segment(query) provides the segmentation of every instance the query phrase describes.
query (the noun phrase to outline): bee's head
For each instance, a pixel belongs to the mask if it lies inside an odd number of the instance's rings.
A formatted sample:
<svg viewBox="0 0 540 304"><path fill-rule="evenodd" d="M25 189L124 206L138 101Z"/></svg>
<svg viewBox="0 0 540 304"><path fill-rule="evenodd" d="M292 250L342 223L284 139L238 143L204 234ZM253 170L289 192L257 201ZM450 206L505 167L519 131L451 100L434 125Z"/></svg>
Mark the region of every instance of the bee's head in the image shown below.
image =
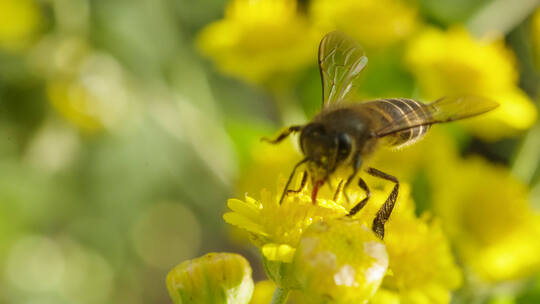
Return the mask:
<svg viewBox="0 0 540 304"><path fill-rule="evenodd" d="M323 124L314 122L307 125L303 128L300 137L300 146L308 162L308 170L310 174L314 188L314 197L315 199L317 189L324 184L330 174L335 171L338 165L348 157L351 151L351 138L348 134L332 132L326 128Z"/></svg>

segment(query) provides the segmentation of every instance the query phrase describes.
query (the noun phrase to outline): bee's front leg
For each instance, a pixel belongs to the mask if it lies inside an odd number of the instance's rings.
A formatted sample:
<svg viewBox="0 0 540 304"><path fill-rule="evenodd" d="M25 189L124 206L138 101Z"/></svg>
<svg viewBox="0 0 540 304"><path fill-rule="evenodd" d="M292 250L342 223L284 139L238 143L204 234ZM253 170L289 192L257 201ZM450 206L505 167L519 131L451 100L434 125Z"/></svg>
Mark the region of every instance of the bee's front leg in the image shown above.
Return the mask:
<svg viewBox="0 0 540 304"><path fill-rule="evenodd" d="M309 159L305 158L304 159L297 163L294 167L287 181L284 189L280 198L279 202L280 206L282 202L288 192L288 188L293 178L298 167L307 162L307 160ZM305 185L306 180L307 182L307 174L304 174L304 176L301 183Z"/></svg>
<svg viewBox="0 0 540 304"><path fill-rule="evenodd" d="M300 192L304 189L307 184L307 181L308 175L307 171L304 171L302 177L301 183L298 189L296 190L291 190L293 189L286 190L286 195L292 194L296 194Z"/></svg>
<svg viewBox="0 0 540 304"><path fill-rule="evenodd" d="M384 179L396 183L390 195L382 206L378 211L373 221L372 228L374 232L380 239L384 239L384 225L389 218L391 214L398 196L399 186L399 182L397 178L374 168L369 168L367 171L370 175Z"/></svg>

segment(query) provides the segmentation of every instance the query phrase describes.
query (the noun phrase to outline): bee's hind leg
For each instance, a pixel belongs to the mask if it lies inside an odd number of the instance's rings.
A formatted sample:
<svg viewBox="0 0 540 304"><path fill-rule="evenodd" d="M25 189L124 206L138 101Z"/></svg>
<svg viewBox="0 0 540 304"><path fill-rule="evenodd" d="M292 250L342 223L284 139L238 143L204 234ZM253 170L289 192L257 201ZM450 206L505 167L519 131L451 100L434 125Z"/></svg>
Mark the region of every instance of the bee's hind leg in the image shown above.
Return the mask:
<svg viewBox="0 0 540 304"><path fill-rule="evenodd" d="M398 195L399 187L399 182L397 178L374 168L369 168L367 171L370 175L384 179L396 183L390 195L382 206L378 211L373 221L372 228L374 232L380 239L384 239L384 224L386 223L390 216L394 207Z"/></svg>
<svg viewBox="0 0 540 304"><path fill-rule="evenodd" d="M261 138L261 141L265 141L272 144L276 144L284 140L285 139L292 133L298 132L302 130L303 126L297 125L293 126L292 126L283 131L274 139L270 139L266 137Z"/></svg>

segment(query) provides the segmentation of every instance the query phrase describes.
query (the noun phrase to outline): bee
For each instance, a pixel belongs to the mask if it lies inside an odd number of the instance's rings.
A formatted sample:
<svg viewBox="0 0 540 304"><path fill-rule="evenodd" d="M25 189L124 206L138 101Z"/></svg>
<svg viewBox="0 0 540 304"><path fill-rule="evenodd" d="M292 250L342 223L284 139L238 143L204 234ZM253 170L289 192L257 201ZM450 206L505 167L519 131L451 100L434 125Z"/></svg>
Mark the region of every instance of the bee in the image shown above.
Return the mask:
<svg viewBox="0 0 540 304"><path fill-rule="evenodd" d="M309 174L313 187L311 198L315 202L319 188L328 182L330 176L340 167L348 166L352 168L352 174L346 179L342 192L346 195L346 190L357 176L365 160L380 146L398 147L412 144L422 138L432 125L458 120L482 114L494 109L499 105L495 102L481 97L471 96L445 97L427 104L412 99L402 98L381 99L359 102L355 101L353 95L360 72L367 66L368 59L358 43L341 32L331 32L324 37L319 45L318 60L323 89L322 109L308 124L291 126L272 140L264 139L273 144L277 144L293 133L300 133L299 144L304 158L295 165L287 182L279 203L291 192L299 192L305 185ZM379 238L384 239L384 226L391 214L396 201L399 189L399 182L396 177L371 167L366 168L368 174L395 183L388 198L376 214L372 224L372 229ZM365 197L354 205L346 215L352 216L359 212L366 204L370 197L370 189L364 180L359 176L357 184L366 193ZM305 164L307 168L299 190L287 190L298 168Z"/></svg>

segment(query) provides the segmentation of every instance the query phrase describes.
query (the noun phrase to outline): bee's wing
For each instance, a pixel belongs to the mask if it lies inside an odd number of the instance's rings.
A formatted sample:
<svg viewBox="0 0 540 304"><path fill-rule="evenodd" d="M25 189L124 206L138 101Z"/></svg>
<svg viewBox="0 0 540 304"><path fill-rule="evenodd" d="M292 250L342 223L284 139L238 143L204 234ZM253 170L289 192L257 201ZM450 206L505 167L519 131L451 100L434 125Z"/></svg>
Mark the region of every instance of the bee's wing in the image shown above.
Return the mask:
<svg viewBox="0 0 540 304"><path fill-rule="evenodd" d="M453 96L442 98L434 102L427 104L416 110L407 112L399 118L389 123L375 132L377 137L381 137L392 134L412 128L420 126L429 125L463 119L482 114L498 107L498 103L486 98L475 96Z"/></svg>
<svg viewBox="0 0 540 304"><path fill-rule="evenodd" d="M340 32L335 31L326 35L322 40L319 46L318 62L322 80L323 92L323 107L339 102L347 98L348 94L354 91L354 83L361 71L366 65L368 60L359 44L351 38Z"/></svg>

